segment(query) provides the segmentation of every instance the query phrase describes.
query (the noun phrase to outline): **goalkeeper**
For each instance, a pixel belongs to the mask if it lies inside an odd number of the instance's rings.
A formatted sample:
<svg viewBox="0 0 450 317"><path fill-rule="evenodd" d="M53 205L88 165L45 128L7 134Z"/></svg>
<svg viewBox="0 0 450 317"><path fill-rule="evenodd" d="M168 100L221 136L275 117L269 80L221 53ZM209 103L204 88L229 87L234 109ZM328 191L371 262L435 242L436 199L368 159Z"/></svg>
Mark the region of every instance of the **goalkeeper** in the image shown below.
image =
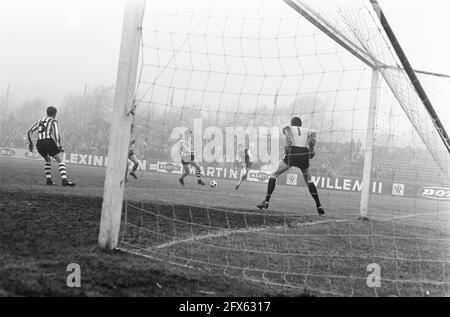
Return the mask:
<svg viewBox="0 0 450 317"><path fill-rule="evenodd" d="M291 120L291 125L283 128L283 134L286 140L285 154L283 158L279 163L277 169L272 174L269 180L266 197L261 203L256 206L260 209L268 209L270 199L275 187L277 177L284 173L291 167L296 167L300 169L307 184L310 193L316 204L317 211L319 215L324 216L325 212L320 202L316 186L312 181L309 169L310 161L315 155L314 148L316 140L316 133L314 130L302 127L302 120L298 117L293 117Z"/></svg>

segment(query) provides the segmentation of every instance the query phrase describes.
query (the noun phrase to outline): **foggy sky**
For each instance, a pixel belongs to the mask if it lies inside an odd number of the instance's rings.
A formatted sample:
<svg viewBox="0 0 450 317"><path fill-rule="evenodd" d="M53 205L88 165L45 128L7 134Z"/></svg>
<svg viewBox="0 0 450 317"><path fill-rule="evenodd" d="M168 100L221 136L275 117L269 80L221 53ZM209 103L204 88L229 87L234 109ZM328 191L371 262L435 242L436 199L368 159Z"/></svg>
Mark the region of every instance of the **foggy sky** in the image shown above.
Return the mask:
<svg viewBox="0 0 450 317"><path fill-rule="evenodd" d="M101 85L114 85L119 49L124 0L0 0L0 92L4 93L9 84L12 103L18 103L35 98L42 98L50 104L58 104L70 92L82 92L86 85L90 87ZM433 0L425 2L417 0L380 0L381 5L409 59L414 68L450 74L450 44L448 40L448 33L450 29L450 21L447 17L450 7L450 2L443 0ZM442 112L441 116L448 117L449 112Z"/></svg>
<svg viewBox="0 0 450 317"><path fill-rule="evenodd" d="M32 98L39 97L52 104L61 102L63 97L69 92L80 92L84 90L85 85L94 86L102 84L113 85L115 79L118 57L124 0L78 0L74 1L64 0L1 0L0 5L0 37L1 41L0 62L2 92L10 83L10 92L14 101L18 102Z"/></svg>

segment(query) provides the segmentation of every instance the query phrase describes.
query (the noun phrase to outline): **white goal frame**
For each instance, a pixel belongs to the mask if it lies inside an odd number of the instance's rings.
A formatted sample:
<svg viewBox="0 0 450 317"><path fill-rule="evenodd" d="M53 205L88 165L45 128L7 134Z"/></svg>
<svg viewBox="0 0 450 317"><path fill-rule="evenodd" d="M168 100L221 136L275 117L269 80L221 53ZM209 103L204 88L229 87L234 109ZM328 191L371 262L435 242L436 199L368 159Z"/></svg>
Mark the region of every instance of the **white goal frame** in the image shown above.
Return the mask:
<svg viewBox="0 0 450 317"><path fill-rule="evenodd" d="M132 112L134 99L141 39L142 23L145 7L145 0L128 0L126 4L124 16L121 46L118 69L112 121L108 152L108 164L106 172L100 229L98 241L100 247L108 249L115 249L118 243L125 185L124 178L133 117ZM360 217L366 220L369 216L369 202L371 187L371 176L373 157L373 150L377 108L380 91L380 68L384 65L376 65L364 55L348 46L346 40L341 34L334 34L313 17L299 7L293 0L282 0L293 9L318 28L325 34L365 64L369 66L372 70L368 116L363 174L360 202Z"/></svg>
<svg viewBox="0 0 450 317"><path fill-rule="evenodd" d="M127 0L125 8L118 69L115 90L115 94L110 136L108 151L108 161L105 178L101 219L98 243L101 248L114 249L117 247L120 230L120 225L125 184L124 179L127 161L133 116L132 112L135 95L135 90L138 66L143 16L145 8L145 0Z"/></svg>

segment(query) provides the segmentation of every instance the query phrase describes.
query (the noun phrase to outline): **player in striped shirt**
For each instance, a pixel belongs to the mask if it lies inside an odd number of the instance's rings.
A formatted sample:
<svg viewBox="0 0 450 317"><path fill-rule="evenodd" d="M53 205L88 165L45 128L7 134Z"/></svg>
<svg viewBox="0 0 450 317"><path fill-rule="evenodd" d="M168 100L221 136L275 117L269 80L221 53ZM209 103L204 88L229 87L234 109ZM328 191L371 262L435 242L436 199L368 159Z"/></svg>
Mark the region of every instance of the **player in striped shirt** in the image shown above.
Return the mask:
<svg viewBox="0 0 450 317"><path fill-rule="evenodd" d="M179 181L182 186L184 186L184 178L189 175L190 171L189 170L189 165L194 166L197 178L197 183L200 185L205 185L205 183L201 180L201 176L200 167L194 160L193 134L192 130L189 129L185 134L185 138L179 141L179 146L180 144L179 153L181 158L181 162L183 166L183 173Z"/></svg>
<svg viewBox="0 0 450 317"><path fill-rule="evenodd" d="M34 123L27 133L29 142L29 151L33 153L33 143L31 137L33 133L37 130L38 138L36 145L37 150L44 159L45 161L45 165L46 185L55 185L52 180L51 173L51 163L53 158L59 163L59 170L61 177L63 186L75 186L75 184L67 179L67 170L60 154L63 150L61 143L61 139L58 126L58 122L55 120L57 109L51 106L47 108L47 116L41 118Z"/></svg>
<svg viewBox="0 0 450 317"><path fill-rule="evenodd" d="M283 158L279 163L278 167L272 174L269 180L266 197L261 203L256 206L260 209L267 209L269 205L269 201L275 188L277 177L284 173L291 167L296 167L300 169L307 184L310 193L316 204L317 211L319 215L324 216L325 212L320 202L316 186L312 181L309 169L310 161L315 155L314 148L316 140L316 133L314 130L302 127L302 120L298 117L293 117L291 120L291 125L284 127L282 132L286 140L285 154Z"/></svg>
<svg viewBox="0 0 450 317"><path fill-rule="evenodd" d="M242 144L239 144L238 149L237 158L237 162L242 164L241 177L234 190L238 190L240 186L247 178L248 173L251 168L251 156L248 149L244 148Z"/></svg>

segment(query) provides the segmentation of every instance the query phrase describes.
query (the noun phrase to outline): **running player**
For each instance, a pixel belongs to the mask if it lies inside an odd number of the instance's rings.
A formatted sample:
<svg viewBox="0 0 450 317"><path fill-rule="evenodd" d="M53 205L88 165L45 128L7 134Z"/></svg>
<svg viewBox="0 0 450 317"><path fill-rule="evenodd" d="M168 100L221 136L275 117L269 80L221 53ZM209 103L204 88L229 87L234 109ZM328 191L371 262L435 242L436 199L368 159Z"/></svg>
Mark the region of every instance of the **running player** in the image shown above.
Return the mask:
<svg viewBox="0 0 450 317"><path fill-rule="evenodd" d="M197 183L200 185L206 185L201 179L201 175L200 166L195 162L194 157L193 137L193 133L191 129L185 132L185 137L179 142L180 146L179 151L181 159L181 162L183 166L183 173L179 181L182 186L184 186L184 178L189 175L189 165L192 165L195 169L196 174L197 178Z"/></svg>
<svg viewBox="0 0 450 317"><path fill-rule="evenodd" d="M310 161L315 155L314 148L316 140L316 133L314 130L302 127L302 120L298 117L293 117L291 120L291 125L285 127L282 131L286 141L285 154L283 158L279 163L277 168L272 174L269 180L266 197L261 203L256 206L260 209L268 209L270 199L275 187L277 178L291 167L296 167L300 169L307 185L310 193L316 204L317 211L319 215L324 216L325 212L320 202L316 186L312 181L309 169Z"/></svg>
<svg viewBox="0 0 450 317"><path fill-rule="evenodd" d="M235 188L235 190L238 190L240 186L247 178L248 173L251 168L251 156L248 149L246 148L241 144L239 144L238 148L237 159L238 163L241 163L241 175L240 179Z"/></svg>
<svg viewBox="0 0 450 317"><path fill-rule="evenodd" d="M128 156L128 160L129 160L134 163L133 164L132 171L128 174L131 176L136 179L137 179L137 177L135 173L138 167L139 167L139 163L137 158L135 154L134 148L136 141L137 140L133 139L132 140L130 143ZM129 167L127 163L127 173ZM127 182L127 177L125 179Z"/></svg>
<svg viewBox="0 0 450 317"><path fill-rule="evenodd" d="M63 186L73 186L77 185L67 179L67 173L65 164L60 154L63 150L58 126L58 123L55 118L57 113L57 108L51 106L46 109L47 116L41 118L34 123L27 133L29 142L29 151L33 153L33 143L31 137L36 129L38 134L38 139L36 143L37 152L45 159L45 167L46 185L55 185L52 180L51 173L51 168L52 158L54 158L58 163Z"/></svg>

